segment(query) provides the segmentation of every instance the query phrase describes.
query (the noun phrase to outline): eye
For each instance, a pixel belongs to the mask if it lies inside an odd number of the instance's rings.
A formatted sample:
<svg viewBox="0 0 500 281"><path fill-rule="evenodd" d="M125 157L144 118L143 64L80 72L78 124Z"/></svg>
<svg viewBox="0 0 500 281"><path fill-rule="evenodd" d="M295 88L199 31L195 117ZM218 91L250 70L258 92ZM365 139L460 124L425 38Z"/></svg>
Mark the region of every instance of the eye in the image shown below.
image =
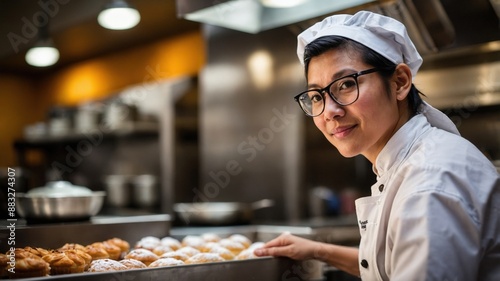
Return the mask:
<svg viewBox="0 0 500 281"><path fill-rule="evenodd" d="M339 91L346 91L351 90L356 87L356 81L354 78L350 77L343 79L340 82L339 80L338 87Z"/></svg>
<svg viewBox="0 0 500 281"><path fill-rule="evenodd" d="M315 92L314 93L309 95L310 99L313 103L321 102L323 99L322 95L318 94L320 93Z"/></svg>

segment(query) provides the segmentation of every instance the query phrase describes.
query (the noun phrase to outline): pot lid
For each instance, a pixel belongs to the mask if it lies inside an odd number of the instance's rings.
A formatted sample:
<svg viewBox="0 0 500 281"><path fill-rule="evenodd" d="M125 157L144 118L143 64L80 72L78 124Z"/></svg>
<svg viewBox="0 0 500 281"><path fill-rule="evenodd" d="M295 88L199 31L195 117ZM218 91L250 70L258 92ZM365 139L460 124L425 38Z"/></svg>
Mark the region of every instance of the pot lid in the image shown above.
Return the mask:
<svg viewBox="0 0 500 281"><path fill-rule="evenodd" d="M58 197L77 196L87 196L92 195L92 190L86 187L74 185L68 181L51 181L46 184L46 186L38 187L31 190L27 192L28 195L33 196L49 196L54 197L54 196Z"/></svg>

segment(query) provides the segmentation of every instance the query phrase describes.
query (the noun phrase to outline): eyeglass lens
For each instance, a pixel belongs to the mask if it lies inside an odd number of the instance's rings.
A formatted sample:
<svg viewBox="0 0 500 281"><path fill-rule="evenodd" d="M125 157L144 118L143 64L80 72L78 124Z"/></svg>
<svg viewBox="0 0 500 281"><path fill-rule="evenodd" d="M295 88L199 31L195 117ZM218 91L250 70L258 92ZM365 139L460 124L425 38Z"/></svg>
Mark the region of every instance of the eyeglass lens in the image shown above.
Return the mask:
<svg viewBox="0 0 500 281"><path fill-rule="evenodd" d="M348 105L357 100L358 94L357 79L354 77L346 77L332 83L328 89L330 95L338 104L343 105ZM299 103L305 113L311 116L315 116L320 115L323 111L325 106L325 102L324 93L321 92L321 90L316 89L314 90L310 90L305 92L299 96Z"/></svg>

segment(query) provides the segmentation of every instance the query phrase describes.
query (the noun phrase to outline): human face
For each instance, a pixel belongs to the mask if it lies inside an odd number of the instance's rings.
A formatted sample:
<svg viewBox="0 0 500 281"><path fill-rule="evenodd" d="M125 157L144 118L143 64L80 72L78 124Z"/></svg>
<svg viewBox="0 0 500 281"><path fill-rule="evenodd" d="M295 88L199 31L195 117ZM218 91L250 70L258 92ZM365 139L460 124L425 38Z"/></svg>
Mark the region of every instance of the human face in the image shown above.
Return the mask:
<svg viewBox="0 0 500 281"><path fill-rule="evenodd" d="M329 95L325 95L325 108L322 114L313 118L315 124L331 144L335 146L344 157L351 157L362 154L374 164L378 154L393 134L403 123L399 122L401 118L400 109L396 96L392 91L392 85L387 90L378 72L358 77L359 93L358 101L346 106L341 106L334 102ZM307 76L309 89L323 88L337 78L374 67L362 62L359 54L352 52L347 53L339 50L331 50L311 59Z"/></svg>

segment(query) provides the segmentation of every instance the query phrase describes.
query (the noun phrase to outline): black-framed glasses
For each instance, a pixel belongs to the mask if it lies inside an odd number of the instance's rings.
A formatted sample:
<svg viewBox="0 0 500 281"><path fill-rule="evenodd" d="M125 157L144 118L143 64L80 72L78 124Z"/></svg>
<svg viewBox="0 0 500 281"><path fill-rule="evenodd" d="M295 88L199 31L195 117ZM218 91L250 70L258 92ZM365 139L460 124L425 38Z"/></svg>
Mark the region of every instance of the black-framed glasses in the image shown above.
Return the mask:
<svg viewBox="0 0 500 281"><path fill-rule="evenodd" d="M327 92L333 101L342 106L346 106L355 102L359 96L359 90L357 78L363 75L379 71L378 67L370 69L361 71L335 79L329 85L322 89L309 89L295 96L294 99L299 105L306 115L313 117L321 115L325 108L325 98L324 93Z"/></svg>

